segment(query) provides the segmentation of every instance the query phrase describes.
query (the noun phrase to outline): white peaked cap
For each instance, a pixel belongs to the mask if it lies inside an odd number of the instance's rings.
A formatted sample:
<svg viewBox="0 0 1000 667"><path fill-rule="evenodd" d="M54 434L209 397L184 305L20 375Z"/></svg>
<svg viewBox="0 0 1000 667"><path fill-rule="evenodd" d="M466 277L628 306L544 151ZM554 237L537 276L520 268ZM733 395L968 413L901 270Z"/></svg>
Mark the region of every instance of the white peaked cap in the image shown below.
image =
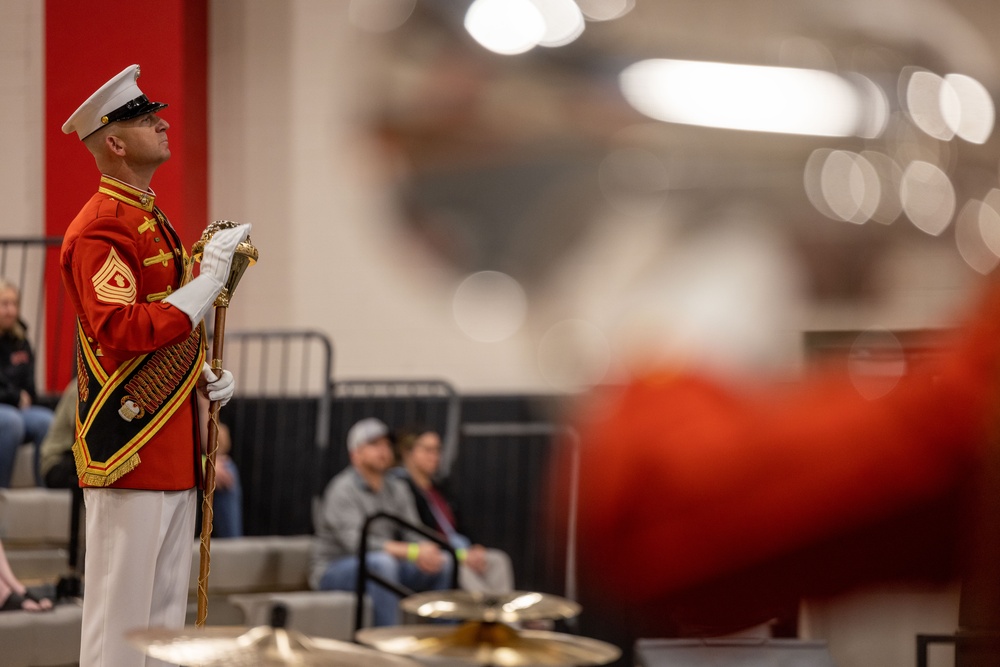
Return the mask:
<svg viewBox="0 0 1000 667"><path fill-rule="evenodd" d="M167 104L149 101L139 88L136 82L140 75L140 66L135 64L126 68L99 88L66 120L61 129L66 135L76 131L81 141L100 128L112 122L129 119L164 108Z"/></svg>

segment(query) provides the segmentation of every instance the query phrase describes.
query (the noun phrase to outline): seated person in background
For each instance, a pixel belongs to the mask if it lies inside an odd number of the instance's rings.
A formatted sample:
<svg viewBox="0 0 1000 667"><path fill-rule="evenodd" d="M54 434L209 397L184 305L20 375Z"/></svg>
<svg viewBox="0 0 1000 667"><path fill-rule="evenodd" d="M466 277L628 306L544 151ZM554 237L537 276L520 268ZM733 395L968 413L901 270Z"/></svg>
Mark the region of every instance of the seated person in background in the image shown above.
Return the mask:
<svg viewBox="0 0 1000 667"><path fill-rule="evenodd" d="M240 537L243 533L242 512L242 490L238 469L229 454L231 450L231 441L230 430L226 424L219 424L218 449L216 459L216 486L213 496L213 523L212 538Z"/></svg>
<svg viewBox="0 0 1000 667"><path fill-rule="evenodd" d="M52 601L46 598L37 598L16 578L10 566L1 541L0 543L0 612L21 610L34 612L51 610L53 606Z"/></svg>
<svg viewBox="0 0 1000 667"><path fill-rule="evenodd" d="M40 472L45 486L49 488L79 488L79 483L72 448L75 437L76 404L78 400L78 384L75 377L67 385L56 406L52 423L40 446Z"/></svg>
<svg viewBox="0 0 1000 667"><path fill-rule="evenodd" d="M41 486L40 461L40 446L52 420L52 411L44 406L35 405L36 395L34 374L35 370L33 351L26 335L26 326L19 316L19 291L13 285L0 277L0 488L10 487L17 449L23 443L31 442L35 448L34 465L35 484Z"/></svg>
<svg viewBox="0 0 1000 667"><path fill-rule="evenodd" d="M351 465L333 478L324 491L321 507L314 518L316 535L311 563L310 586L316 590L355 590L359 566L357 555L363 526L367 518L379 512L389 513L416 525L420 524L412 494L402 480L385 475L395 463L387 426L379 420L369 417L352 426L347 436ZM369 530L366 560L368 571L418 592L451 588L452 562L434 542L425 540L420 534L402 530L388 519L373 522ZM398 624L398 595L369 579L366 590L373 604L373 622L376 627Z"/></svg>
<svg viewBox="0 0 1000 667"><path fill-rule="evenodd" d="M509 556L501 550L487 548L479 544L473 544L469 538L458 532L454 511L443 490L435 481L441 457L442 444L439 434L432 429L420 426L408 429L398 435L396 445L401 467L393 470L392 474L406 480L414 497L421 522L426 526L441 533L455 549L461 564L459 572L459 583L464 590L496 593L513 591L513 572Z"/></svg>
<svg viewBox="0 0 1000 667"><path fill-rule="evenodd" d="M213 496L212 538L240 537L243 533L242 510L242 487L238 470L230 455L232 444L231 433L227 425L219 422L216 458L216 484ZM203 457L203 465L207 465L208 427L210 416L210 400L199 393L199 409L201 424L201 437ZM198 504L199 516L196 526L199 536L201 531L201 503Z"/></svg>

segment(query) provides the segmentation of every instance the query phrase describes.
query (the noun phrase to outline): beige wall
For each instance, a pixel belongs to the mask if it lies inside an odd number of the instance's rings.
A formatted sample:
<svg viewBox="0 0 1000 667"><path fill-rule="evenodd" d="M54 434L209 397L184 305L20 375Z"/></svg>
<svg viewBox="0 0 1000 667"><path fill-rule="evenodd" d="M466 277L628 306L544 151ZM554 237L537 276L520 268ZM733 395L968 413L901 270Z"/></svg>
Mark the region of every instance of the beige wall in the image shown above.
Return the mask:
<svg viewBox="0 0 1000 667"><path fill-rule="evenodd" d="M366 96L366 64L378 57L346 21L347 2L296 0L292 2L212 3L210 78L211 176L210 217L253 222L253 238L261 253L260 263L247 273L231 316L233 325L243 328L305 327L327 332L334 342L338 377L431 377L448 379L465 391L525 390L540 385L520 338L500 344L475 343L463 337L451 323L449 294L438 287L452 279L406 251L406 241L394 229L392 204L382 184L362 127Z"/></svg>
<svg viewBox="0 0 1000 667"><path fill-rule="evenodd" d="M31 0L0 0L0 133L2 149L0 160L0 197L4 203L4 214L0 226L1 236L34 236L43 233L44 223L42 180L43 176L42 130L43 98L42 3Z"/></svg>

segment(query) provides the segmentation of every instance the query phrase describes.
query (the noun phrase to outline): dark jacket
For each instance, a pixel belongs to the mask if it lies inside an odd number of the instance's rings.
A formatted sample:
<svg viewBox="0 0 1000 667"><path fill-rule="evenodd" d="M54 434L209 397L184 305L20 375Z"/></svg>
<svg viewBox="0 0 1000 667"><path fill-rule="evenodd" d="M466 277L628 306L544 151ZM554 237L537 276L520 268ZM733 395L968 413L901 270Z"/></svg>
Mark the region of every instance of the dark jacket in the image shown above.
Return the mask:
<svg viewBox="0 0 1000 667"><path fill-rule="evenodd" d="M35 372L34 356L28 338L18 338L11 332L0 333L0 403L18 406L21 390L27 391L34 403L36 399Z"/></svg>

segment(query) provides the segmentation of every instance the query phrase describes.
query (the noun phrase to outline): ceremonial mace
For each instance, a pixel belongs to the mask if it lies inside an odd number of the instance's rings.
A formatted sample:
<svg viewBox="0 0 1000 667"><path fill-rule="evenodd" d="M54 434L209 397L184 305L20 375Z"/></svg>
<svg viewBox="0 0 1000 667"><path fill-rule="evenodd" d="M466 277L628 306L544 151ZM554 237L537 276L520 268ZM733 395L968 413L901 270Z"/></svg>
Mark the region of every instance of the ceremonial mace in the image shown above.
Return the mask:
<svg viewBox="0 0 1000 667"><path fill-rule="evenodd" d="M205 469L205 487L202 506L202 524L200 540L200 564L198 584L198 605L196 627L203 627L207 616L207 582L210 569L210 541L213 519L213 502L216 480L216 462L219 428L218 416L220 407L219 401L212 401L210 405L208 429L207 458ZM223 368L224 331L227 310L232 296L246 269L257 262L258 254L248 235L235 249L227 282L215 300L215 319L211 367L217 377L221 377ZM200 238L192 247L192 262L201 260L205 246L217 231L236 227L238 223L225 220L213 221L205 230Z"/></svg>

